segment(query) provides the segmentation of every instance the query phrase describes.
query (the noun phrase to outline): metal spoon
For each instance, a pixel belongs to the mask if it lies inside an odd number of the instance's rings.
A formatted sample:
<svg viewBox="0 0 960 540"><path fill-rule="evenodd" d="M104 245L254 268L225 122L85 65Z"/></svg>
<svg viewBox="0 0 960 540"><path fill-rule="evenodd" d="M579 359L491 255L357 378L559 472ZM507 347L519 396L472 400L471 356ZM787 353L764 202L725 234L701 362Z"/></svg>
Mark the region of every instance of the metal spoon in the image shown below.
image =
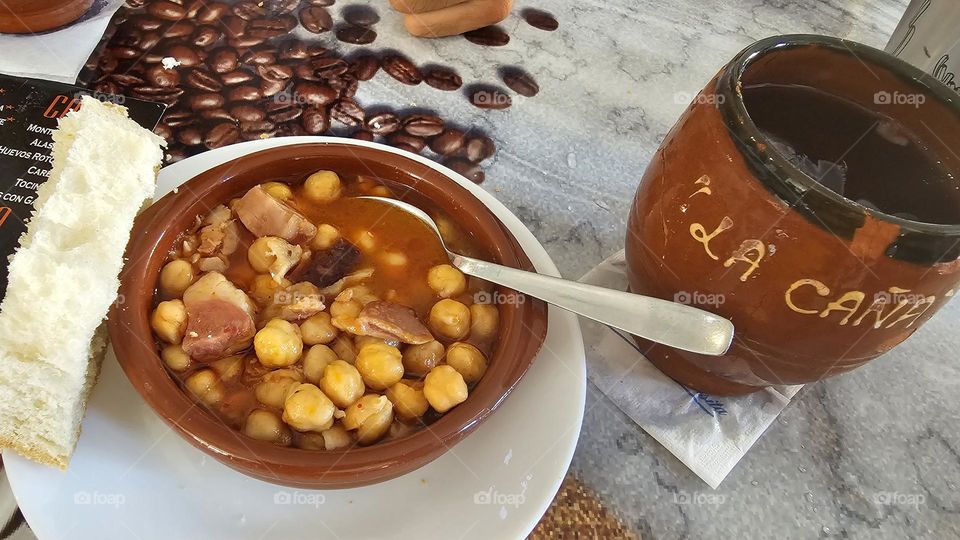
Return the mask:
<svg viewBox="0 0 960 540"><path fill-rule="evenodd" d="M512 268L464 256L450 251L446 246L434 221L419 208L395 199L369 196L359 198L382 202L413 215L432 229L449 256L452 264L462 272L518 291L577 314L643 338L679 349L707 355L723 355L731 345L735 327L729 320L697 308L656 298L608 289Z"/></svg>

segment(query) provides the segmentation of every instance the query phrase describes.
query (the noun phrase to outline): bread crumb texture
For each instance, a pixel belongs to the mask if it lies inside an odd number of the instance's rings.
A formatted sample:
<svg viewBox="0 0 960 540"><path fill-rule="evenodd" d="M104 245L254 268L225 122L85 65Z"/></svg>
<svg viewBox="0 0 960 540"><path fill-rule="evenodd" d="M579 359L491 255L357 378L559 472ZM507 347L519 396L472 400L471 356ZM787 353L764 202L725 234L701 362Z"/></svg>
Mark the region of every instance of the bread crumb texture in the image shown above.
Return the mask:
<svg viewBox="0 0 960 540"><path fill-rule="evenodd" d="M161 161L163 140L126 117L126 109L85 97L80 110L63 117L54 133L53 166L48 180L40 187L28 228L10 262L8 288L0 308L0 448L10 448L37 462L65 469L75 446L86 403L106 349L106 332L103 322L117 292L123 255L137 211L154 192L157 168Z"/></svg>

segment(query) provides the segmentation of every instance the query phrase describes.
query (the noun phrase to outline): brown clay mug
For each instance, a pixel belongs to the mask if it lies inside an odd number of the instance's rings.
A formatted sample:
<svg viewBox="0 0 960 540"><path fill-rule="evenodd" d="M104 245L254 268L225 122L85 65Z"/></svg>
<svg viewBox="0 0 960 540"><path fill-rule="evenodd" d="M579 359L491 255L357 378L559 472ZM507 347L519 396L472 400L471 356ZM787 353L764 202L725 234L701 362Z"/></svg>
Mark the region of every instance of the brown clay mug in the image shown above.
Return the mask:
<svg viewBox="0 0 960 540"><path fill-rule="evenodd" d="M957 94L927 74L877 49L839 39L806 34L767 38L744 49L711 80L683 114L653 158L638 189L629 218L626 252L631 290L638 293L689 303L731 319L737 334L726 356L708 357L643 342L647 357L666 374L691 388L718 394L748 393L769 385L808 383L856 368L902 342L952 297L960 280L960 187L955 176L960 167L960 107ZM861 135L853 127L869 125Z"/></svg>
<svg viewBox="0 0 960 540"><path fill-rule="evenodd" d="M84 15L93 6L93 0L6 0L0 3L0 33L15 33L19 34L43 32L64 26L74 22Z"/></svg>

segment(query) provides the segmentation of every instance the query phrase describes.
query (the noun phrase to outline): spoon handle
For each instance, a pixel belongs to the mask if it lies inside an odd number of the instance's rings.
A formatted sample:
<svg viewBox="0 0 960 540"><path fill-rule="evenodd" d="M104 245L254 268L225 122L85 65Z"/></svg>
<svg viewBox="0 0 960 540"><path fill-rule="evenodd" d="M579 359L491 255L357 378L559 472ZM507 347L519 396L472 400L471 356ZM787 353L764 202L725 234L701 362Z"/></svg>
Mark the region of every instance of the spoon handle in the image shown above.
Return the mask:
<svg viewBox="0 0 960 540"><path fill-rule="evenodd" d="M516 269L455 254L451 262L464 273L507 287L580 315L652 341L680 349L707 355L721 355L726 352L733 338L734 326L729 320L697 308L660 299L599 287Z"/></svg>

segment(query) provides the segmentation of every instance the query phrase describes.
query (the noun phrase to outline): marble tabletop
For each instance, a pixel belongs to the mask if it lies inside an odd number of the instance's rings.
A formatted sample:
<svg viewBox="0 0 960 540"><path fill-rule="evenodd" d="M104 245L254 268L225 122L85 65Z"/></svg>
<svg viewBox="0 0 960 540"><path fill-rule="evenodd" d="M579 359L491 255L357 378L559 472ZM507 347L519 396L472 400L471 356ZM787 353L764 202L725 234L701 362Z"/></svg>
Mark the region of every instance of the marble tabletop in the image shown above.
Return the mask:
<svg viewBox="0 0 960 540"><path fill-rule="evenodd" d="M364 86L359 97L368 101L426 103L449 118L487 130L500 147L484 185L524 221L546 248L566 277L576 278L622 246L629 203L647 162L690 98L735 53L754 40L776 34L805 32L839 36L882 48L907 5L905 0L555 0L536 6L554 12L562 26L551 34L528 27L516 13L504 23L513 38L505 48L480 48L460 39L412 41L402 35L398 17L384 13L379 44L400 49L421 63L436 62L460 66L465 80L495 80L497 65L522 65L537 78L542 92L533 98L518 98L507 112L482 112L468 106L459 95L439 96L425 88L401 89L387 80ZM586 416L571 470L629 527L645 538L667 539L718 536L736 538L960 538L960 415L956 406L960 380L958 361L960 306L955 301L900 347L862 369L825 382L807 386L714 493L715 497L676 497L711 492L707 486L621 412L593 386L588 387ZM517 9L531 6L518 0Z"/></svg>

